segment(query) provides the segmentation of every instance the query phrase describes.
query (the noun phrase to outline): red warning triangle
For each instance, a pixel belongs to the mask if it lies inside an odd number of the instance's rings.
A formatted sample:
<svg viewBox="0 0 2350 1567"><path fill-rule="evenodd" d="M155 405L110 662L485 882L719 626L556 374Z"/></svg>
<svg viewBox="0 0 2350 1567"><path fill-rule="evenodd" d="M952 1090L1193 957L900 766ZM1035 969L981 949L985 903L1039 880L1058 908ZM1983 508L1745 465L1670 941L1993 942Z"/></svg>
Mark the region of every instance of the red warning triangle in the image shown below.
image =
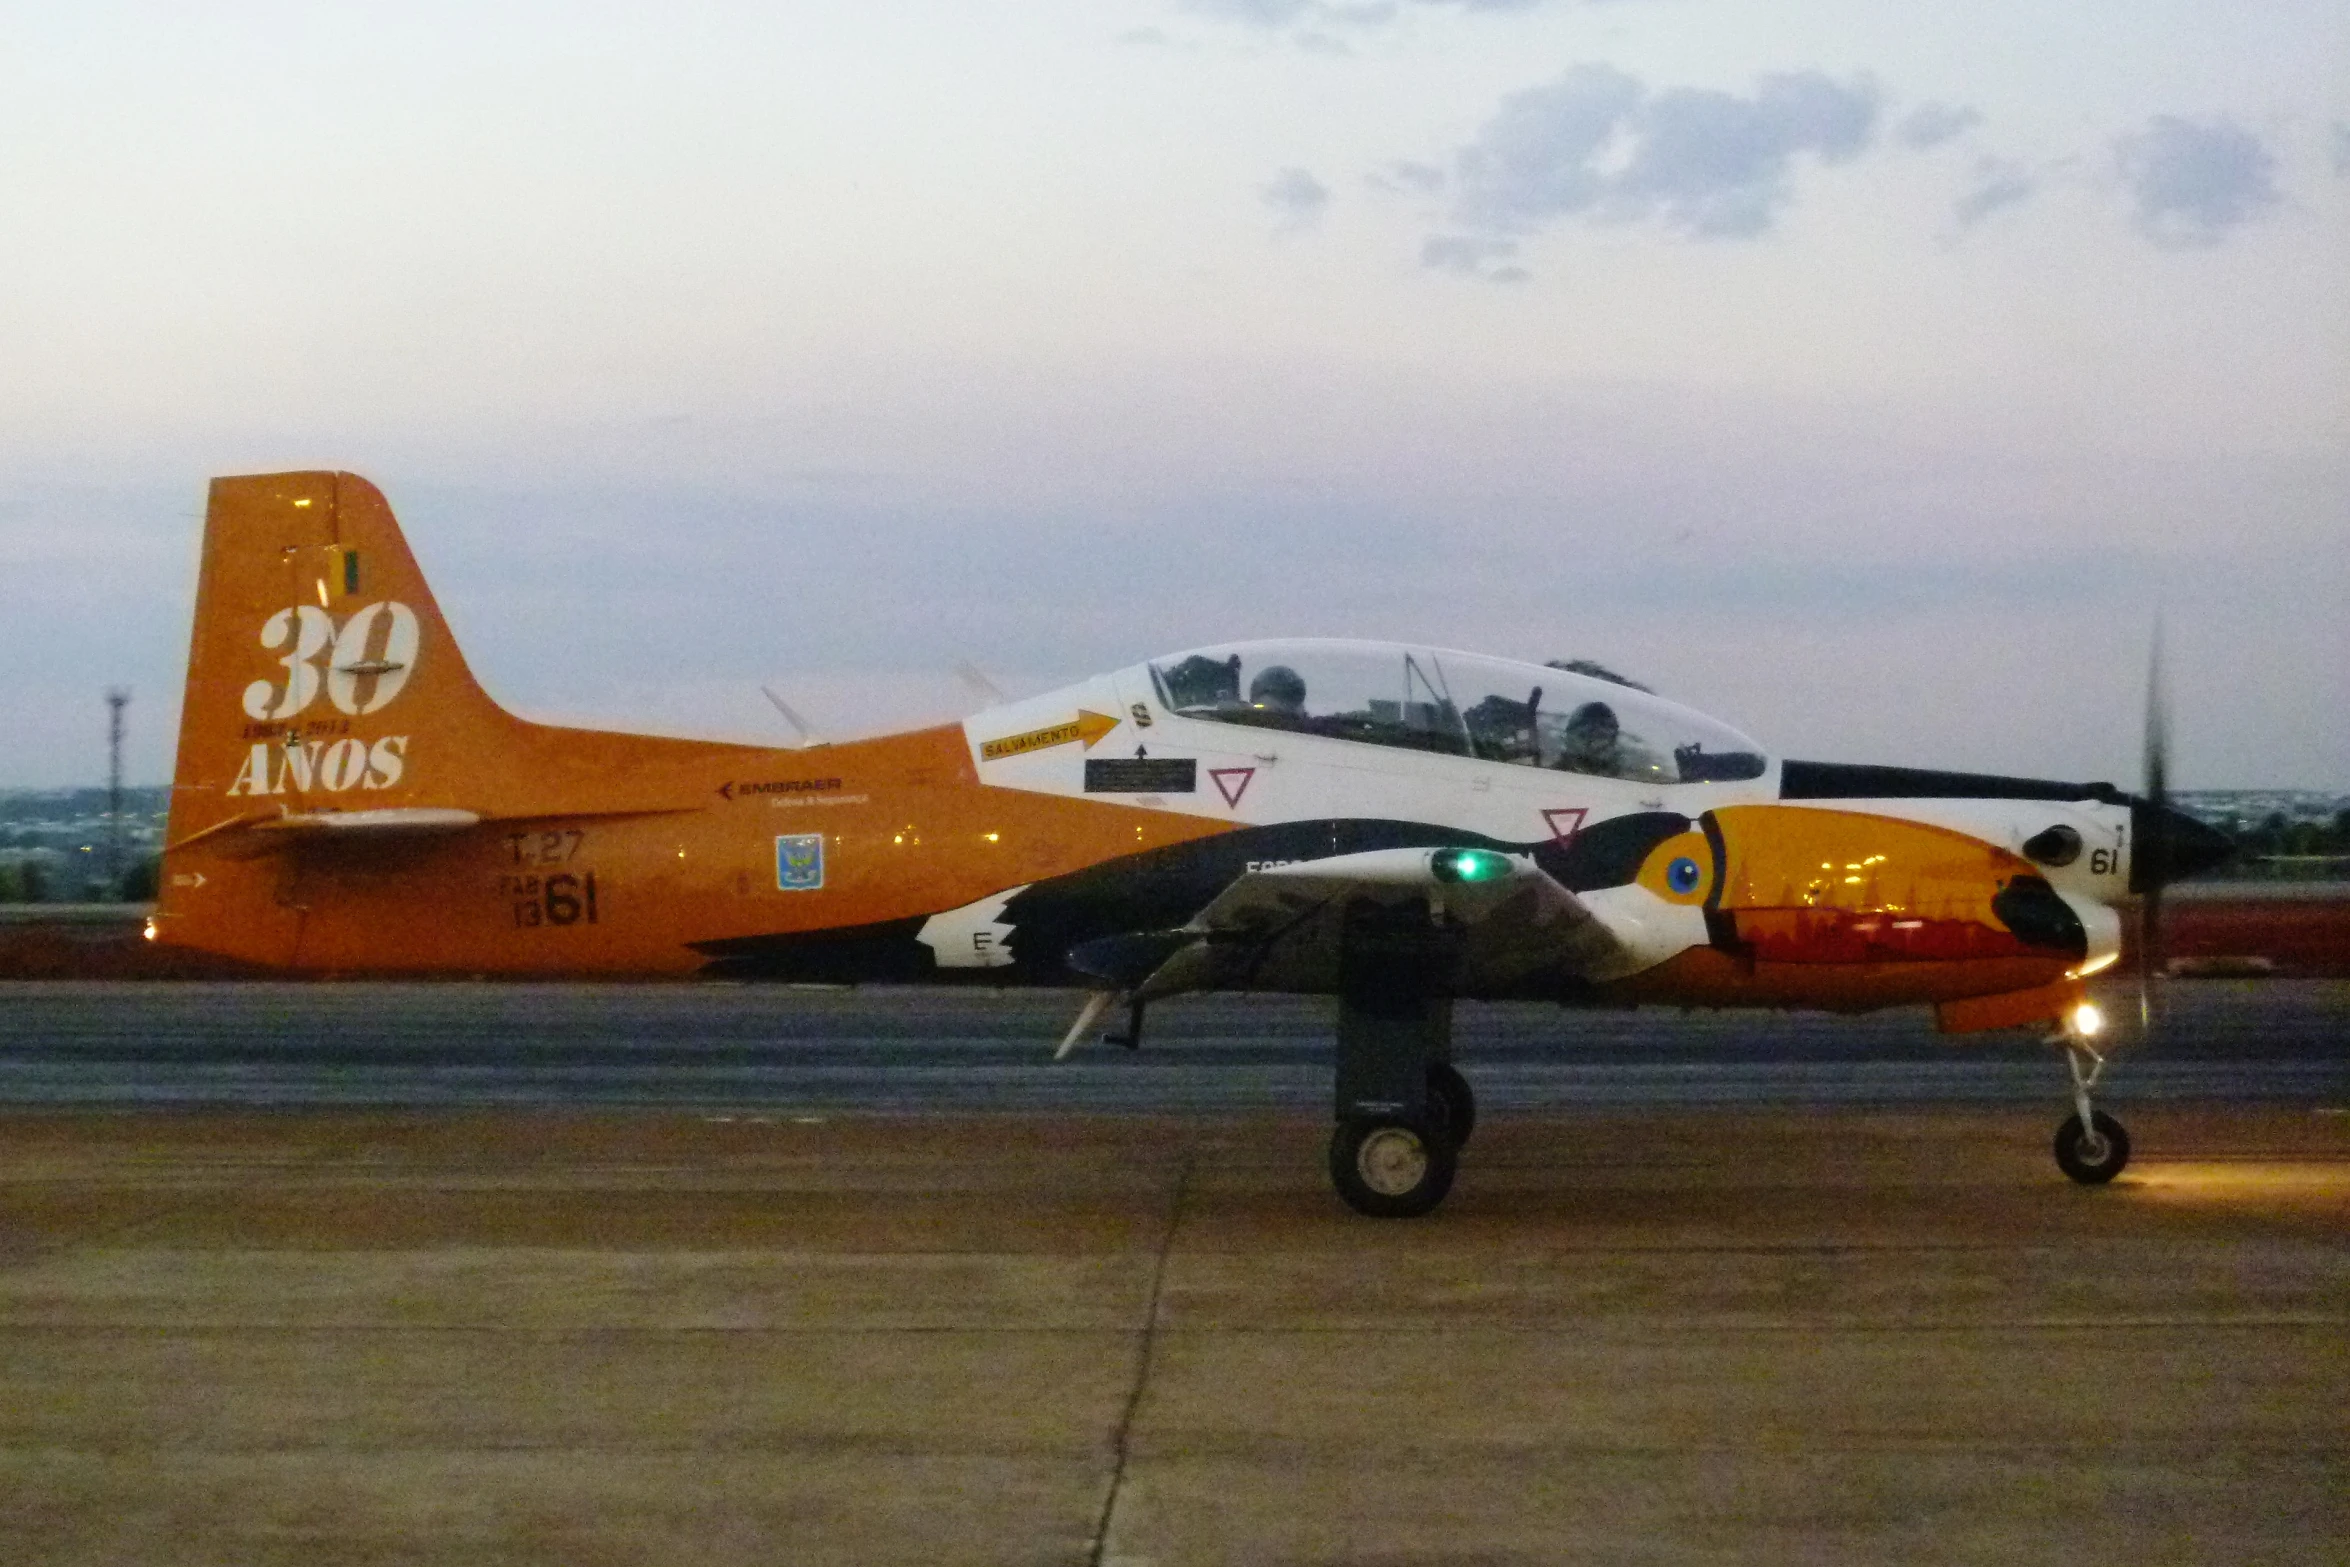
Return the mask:
<svg viewBox="0 0 2350 1567"><path fill-rule="evenodd" d="M1256 771L1255 767L1233 767L1208 770L1209 774L1229 807L1237 807Z"/></svg>
<svg viewBox="0 0 2350 1567"><path fill-rule="evenodd" d="M1588 808L1544 808L1541 813L1555 842L1562 848L1570 845L1581 829L1588 814Z"/></svg>

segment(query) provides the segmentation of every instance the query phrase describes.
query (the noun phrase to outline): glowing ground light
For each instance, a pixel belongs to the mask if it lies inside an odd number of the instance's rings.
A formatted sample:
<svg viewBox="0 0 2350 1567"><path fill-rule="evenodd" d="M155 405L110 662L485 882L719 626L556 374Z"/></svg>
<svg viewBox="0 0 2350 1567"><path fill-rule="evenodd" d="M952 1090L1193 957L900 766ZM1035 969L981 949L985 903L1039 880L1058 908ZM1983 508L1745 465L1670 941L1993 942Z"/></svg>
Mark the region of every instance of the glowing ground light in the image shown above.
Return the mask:
<svg viewBox="0 0 2350 1567"><path fill-rule="evenodd" d="M1438 881L1448 883L1473 883L1499 879L1509 874L1510 862L1506 855L1478 849L1459 848L1439 851L1431 857L1431 871Z"/></svg>

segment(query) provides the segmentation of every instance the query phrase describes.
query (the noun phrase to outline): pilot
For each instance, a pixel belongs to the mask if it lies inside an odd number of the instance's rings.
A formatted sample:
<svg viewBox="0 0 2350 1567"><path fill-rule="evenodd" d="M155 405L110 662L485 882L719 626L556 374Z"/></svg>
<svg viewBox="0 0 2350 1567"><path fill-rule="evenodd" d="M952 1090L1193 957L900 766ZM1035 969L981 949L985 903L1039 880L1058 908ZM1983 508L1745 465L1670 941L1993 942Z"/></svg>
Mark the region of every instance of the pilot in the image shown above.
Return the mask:
<svg viewBox="0 0 2350 1567"><path fill-rule="evenodd" d="M1258 672L1250 683L1248 699L1251 706L1272 713L1290 717L1304 717L1307 689L1301 676L1289 666L1275 664L1267 666Z"/></svg>
<svg viewBox="0 0 2350 1567"><path fill-rule="evenodd" d="M1590 701L1577 708L1566 722L1562 752L1555 766L1565 770L1610 776L1621 775L1623 767L1619 720L1611 707L1604 702Z"/></svg>

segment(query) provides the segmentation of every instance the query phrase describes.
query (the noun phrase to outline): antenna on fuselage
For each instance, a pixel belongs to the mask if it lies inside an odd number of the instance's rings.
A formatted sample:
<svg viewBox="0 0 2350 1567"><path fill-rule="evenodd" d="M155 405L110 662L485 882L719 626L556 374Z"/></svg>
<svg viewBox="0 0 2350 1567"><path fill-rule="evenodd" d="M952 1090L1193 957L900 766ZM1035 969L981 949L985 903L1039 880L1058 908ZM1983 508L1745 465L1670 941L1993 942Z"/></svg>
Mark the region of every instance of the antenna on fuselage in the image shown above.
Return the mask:
<svg viewBox="0 0 2350 1567"><path fill-rule="evenodd" d="M958 660L954 666L954 673L965 686L991 706L1001 704L1009 700L1007 694L968 660Z"/></svg>
<svg viewBox="0 0 2350 1567"><path fill-rule="evenodd" d="M798 734L800 748L812 748L826 743L806 721L770 687L762 685L760 689L769 701Z"/></svg>

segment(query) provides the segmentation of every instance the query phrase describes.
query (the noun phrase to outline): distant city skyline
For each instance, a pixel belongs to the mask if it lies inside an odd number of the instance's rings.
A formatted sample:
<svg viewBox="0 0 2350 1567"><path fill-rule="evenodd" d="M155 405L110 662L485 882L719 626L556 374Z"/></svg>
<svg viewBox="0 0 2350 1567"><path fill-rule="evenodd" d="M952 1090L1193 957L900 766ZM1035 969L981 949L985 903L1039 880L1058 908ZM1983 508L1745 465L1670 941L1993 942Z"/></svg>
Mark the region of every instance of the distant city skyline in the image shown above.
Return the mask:
<svg viewBox="0 0 2350 1567"><path fill-rule="evenodd" d="M1849 0L1396 1L1050 0L1003 10L888 0L856 5L341 10L96 4L17 17L0 78L0 237L12 259L0 339L0 788L103 777L105 687L131 685L131 776L168 774L205 480L216 473L349 467L383 486L491 693L531 717L789 743L764 683L836 738L970 710L962 660L1016 694L1186 647L1249 636L1358 635L1607 663L1792 755L2137 782L2147 646L2163 615L2181 786L2350 788L2350 39L2350 9L2302 0L2249 8L2171 0L1904 12Z"/></svg>

